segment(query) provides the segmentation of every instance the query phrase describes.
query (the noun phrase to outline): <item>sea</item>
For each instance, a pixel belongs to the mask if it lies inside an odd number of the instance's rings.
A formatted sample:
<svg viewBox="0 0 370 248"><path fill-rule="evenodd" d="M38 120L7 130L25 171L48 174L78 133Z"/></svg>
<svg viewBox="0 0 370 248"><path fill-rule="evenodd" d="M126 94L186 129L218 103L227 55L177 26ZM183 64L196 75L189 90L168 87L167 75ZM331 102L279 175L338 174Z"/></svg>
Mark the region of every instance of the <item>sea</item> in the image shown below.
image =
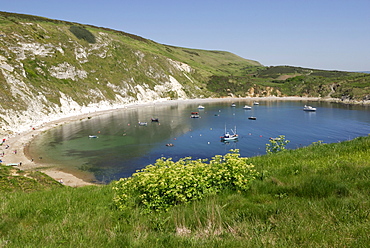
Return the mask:
<svg viewBox="0 0 370 248"><path fill-rule="evenodd" d="M150 164L154 164L158 158L171 158L175 161L181 158L190 157L194 159L209 159L217 155L224 155L232 149L238 149L242 157L249 157L262 155L266 153L266 145L270 139L283 135L289 142L287 149L295 149L306 146L319 141L325 143L341 142L370 134L370 106L348 105L336 103L304 101L260 100L256 106L252 100L244 99L232 100L234 101L188 102L177 102L147 106L138 106L133 108L123 109L73 122L56 127L36 137L29 146L29 152L37 163L51 165L66 171L77 171L94 175L97 181L105 184L123 177L128 177L137 171ZM236 132L239 136L238 141L222 142L220 138L226 132ZM310 105L318 109L314 112L303 111L303 105ZM199 118L190 118L192 112L199 112ZM243 109L245 105L252 106L250 110ZM152 122L150 118L158 118L158 122ZM199 104L203 105L205 109L198 109ZM249 117L256 117L250 121Z"/></svg>

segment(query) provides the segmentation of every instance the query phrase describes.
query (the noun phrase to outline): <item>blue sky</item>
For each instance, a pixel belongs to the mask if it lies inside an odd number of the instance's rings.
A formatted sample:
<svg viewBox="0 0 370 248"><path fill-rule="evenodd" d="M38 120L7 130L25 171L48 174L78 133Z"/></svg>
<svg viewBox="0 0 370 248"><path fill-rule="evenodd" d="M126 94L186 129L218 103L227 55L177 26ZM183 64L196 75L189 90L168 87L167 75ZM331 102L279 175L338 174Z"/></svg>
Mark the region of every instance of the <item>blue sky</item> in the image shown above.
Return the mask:
<svg viewBox="0 0 370 248"><path fill-rule="evenodd" d="M363 71L370 71L370 0L212 0L107 0L103 1L93 0L0 0L0 11L29 14L50 18L110 28L138 35L163 44L192 48L229 51L244 58L256 60L266 66L275 65L288 65L330 70Z"/></svg>

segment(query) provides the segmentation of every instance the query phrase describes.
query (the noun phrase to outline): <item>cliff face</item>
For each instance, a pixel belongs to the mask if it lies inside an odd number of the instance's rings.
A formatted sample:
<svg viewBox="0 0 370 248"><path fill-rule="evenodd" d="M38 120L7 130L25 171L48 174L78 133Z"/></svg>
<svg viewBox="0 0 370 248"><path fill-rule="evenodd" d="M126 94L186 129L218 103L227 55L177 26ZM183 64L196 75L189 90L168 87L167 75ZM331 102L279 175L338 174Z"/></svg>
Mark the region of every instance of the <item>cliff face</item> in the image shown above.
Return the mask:
<svg viewBox="0 0 370 248"><path fill-rule="evenodd" d="M17 132L29 129L44 122L67 116L120 107L131 103L212 96L205 86L208 77L218 68L222 68L231 61L241 66L252 65L260 65L257 62L246 60L226 52L217 52L187 49L166 46L132 35L107 29L29 16L19 15L0 12L0 123L2 131L11 132Z"/></svg>

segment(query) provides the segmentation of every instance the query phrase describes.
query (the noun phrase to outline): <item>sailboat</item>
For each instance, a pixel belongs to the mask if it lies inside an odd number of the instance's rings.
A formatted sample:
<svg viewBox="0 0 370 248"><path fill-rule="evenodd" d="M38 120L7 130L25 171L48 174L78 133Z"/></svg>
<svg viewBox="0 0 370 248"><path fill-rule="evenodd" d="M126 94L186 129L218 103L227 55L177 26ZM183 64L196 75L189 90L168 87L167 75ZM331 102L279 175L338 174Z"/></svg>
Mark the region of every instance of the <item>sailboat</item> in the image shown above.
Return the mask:
<svg viewBox="0 0 370 248"><path fill-rule="evenodd" d="M233 141L238 140L238 134L236 132L236 128L235 126L235 130L232 130L231 128L232 134L230 134L230 133L226 131L226 125L225 127L225 131L224 135L220 137L222 142L229 141Z"/></svg>

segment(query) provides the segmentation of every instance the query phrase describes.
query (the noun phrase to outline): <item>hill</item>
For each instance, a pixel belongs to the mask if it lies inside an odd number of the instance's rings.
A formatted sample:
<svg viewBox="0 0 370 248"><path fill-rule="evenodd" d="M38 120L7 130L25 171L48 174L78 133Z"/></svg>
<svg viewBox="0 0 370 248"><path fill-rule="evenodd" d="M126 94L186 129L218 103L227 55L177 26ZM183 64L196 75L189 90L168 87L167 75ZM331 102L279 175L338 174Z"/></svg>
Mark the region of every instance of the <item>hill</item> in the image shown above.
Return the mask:
<svg viewBox="0 0 370 248"><path fill-rule="evenodd" d="M68 116L121 107L127 104L175 99L238 96L301 96L328 97L346 101L366 101L370 99L370 74L318 70L287 66L266 67L255 61L245 59L228 52L193 49L164 45L132 34L110 29L28 15L0 12L0 117L1 133L13 133L27 130L31 127Z"/></svg>
<svg viewBox="0 0 370 248"><path fill-rule="evenodd" d="M203 97L216 96L205 89L210 75L226 75L236 73L242 68L247 67L261 66L258 62L247 60L227 52L190 49L164 45L127 33L109 29L33 16L0 12L0 85L1 89L0 102L0 120L3 130L18 131L43 122L66 116L123 106L130 103L168 99Z"/></svg>
<svg viewBox="0 0 370 248"><path fill-rule="evenodd" d="M289 66L273 66L269 67L255 67L245 69L243 76L231 75L227 76L213 75L207 85L209 90L223 96L227 95L244 96L259 96L261 97L274 95L275 96L294 96L317 97L334 101L346 103L369 103L370 97L370 75L365 73L355 72L333 71L321 70Z"/></svg>

